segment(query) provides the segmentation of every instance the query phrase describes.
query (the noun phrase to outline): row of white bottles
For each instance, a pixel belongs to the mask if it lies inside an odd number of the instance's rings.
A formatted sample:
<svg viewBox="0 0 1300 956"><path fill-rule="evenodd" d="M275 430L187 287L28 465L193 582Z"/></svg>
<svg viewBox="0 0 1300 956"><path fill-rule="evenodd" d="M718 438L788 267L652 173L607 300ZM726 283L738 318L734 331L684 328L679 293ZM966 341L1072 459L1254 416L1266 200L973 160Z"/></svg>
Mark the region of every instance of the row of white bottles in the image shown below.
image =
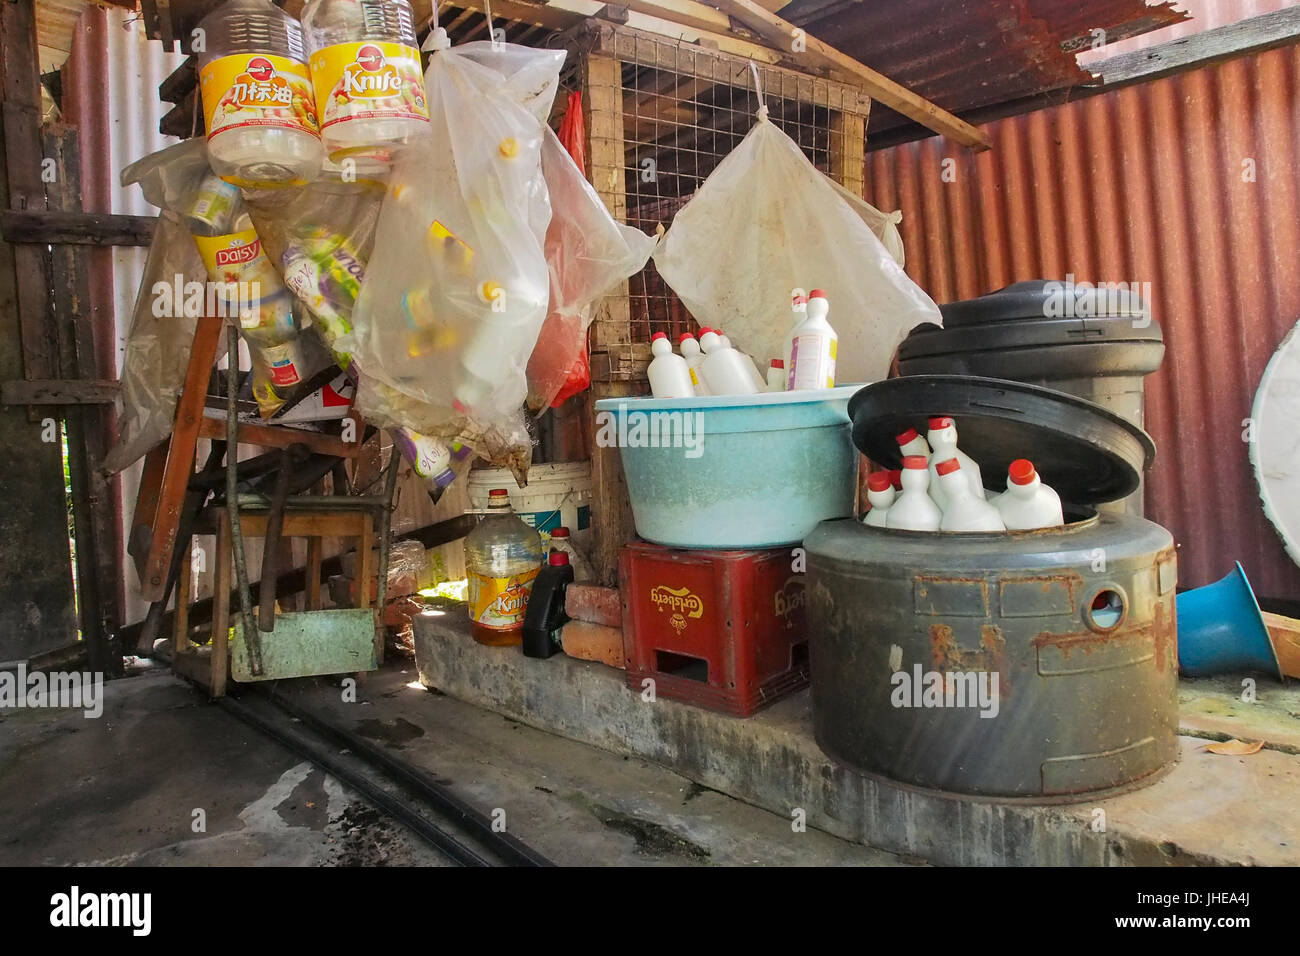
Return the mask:
<svg viewBox="0 0 1300 956"><path fill-rule="evenodd" d="M761 375L751 357L732 346L729 339L717 330L704 327L698 341L688 333L679 338L680 354L674 353L665 333L655 333L651 341L652 360L647 371L654 398L677 398L710 395L741 395L754 394L768 390L768 384Z"/></svg>
<svg viewBox="0 0 1300 956"><path fill-rule="evenodd" d="M1059 527L1064 525L1062 508L1057 492L1042 483L1031 462L1021 458L1010 465L1006 492L991 502L973 494L961 462L955 456L931 466L922 454L904 456L901 476L901 493L896 494L892 472L880 471L869 474L867 497L871 507L863 521L870 526L917 531L972 532L992 532ZM942 508L934 501L930 478L932 466L947 504Z"/></svg>

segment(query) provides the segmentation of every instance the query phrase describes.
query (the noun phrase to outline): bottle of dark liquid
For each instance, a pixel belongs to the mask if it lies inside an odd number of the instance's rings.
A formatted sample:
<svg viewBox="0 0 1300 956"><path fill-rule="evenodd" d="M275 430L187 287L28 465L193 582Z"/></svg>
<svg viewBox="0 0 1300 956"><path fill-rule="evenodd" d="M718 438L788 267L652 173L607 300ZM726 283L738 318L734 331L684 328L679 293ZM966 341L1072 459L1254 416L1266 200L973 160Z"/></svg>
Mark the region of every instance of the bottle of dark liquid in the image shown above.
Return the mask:
<svg viewBox="0 0 1300 956"><path fill-rule="evenodd" d="M554 550L549 555L547 565L543 568L534 582L525 615L522 633L522 648L524 655L533 658L549 658L561 649L560 630L569 619L565 611L565 593L567 586L574 581L574 573L567 552Z"/></svg>

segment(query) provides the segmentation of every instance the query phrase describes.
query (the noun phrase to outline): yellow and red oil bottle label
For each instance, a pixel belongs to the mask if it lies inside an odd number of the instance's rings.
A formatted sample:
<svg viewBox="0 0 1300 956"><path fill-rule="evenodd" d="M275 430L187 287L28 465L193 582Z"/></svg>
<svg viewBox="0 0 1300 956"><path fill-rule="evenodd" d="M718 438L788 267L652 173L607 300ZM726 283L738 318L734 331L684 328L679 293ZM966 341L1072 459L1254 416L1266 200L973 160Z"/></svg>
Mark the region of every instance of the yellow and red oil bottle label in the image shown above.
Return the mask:
<svg viewBox="0 0 1300 956"><path fill-rule="evenodd" d="M302 131L316 135L319 131L309 71L306 65L290 58L268 54L237 54L218 58L203 68L199 79L209 139L220 132L242 127L277 127Z"/></svg>
<svg viewBox="0 0 1300 956"><path fill-rule="evenodd" d="M425 120L429 118L419 52L412 47L397 43L366 41L331 45L312 54L310 62L318 116L323 129L352 120L375 118L390 118Z"/></svg>
<svg viewBox="0 0 1300 956"><path fill-rule="evenodd" d="M497 630L509 630L522 626L528 600L534 580L540 572L540 568L534 568L525 572L507 577L495 577L472 572L468 573L468 600L471 620L482 627Z"/></svg>
<svg viewBox="0 0 1300 956"><path fill-rule="evenodd" d="M231 234L214 237L194 236L195 241L210 280L221 285L219 292L229 289L234 290L239 283L241 291L248 290L250 301L239 303L250 308L240 310L241 325L246 329L257 328L276 316L260 316L260 304L283 290L283 285L253 228Z"/></svg>

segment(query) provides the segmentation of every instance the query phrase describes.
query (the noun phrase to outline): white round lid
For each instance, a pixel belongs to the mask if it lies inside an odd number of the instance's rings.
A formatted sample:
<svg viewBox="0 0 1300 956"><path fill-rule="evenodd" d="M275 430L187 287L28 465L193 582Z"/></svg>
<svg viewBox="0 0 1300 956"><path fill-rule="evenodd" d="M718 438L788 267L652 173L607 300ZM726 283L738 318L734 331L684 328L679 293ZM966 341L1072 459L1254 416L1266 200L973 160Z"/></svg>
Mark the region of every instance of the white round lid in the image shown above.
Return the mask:
<svg viewBox="0 0 1300 956"><path fill-rule="evenodd" d="M1297 335L1298 323L1287 335L1271 358L1258 387L1246 436L1250 457L1257 481L1265 515L1278 531L1292 560L1300 565L1300 435L1294 425L1300 417L1300 339Z"/></svg>

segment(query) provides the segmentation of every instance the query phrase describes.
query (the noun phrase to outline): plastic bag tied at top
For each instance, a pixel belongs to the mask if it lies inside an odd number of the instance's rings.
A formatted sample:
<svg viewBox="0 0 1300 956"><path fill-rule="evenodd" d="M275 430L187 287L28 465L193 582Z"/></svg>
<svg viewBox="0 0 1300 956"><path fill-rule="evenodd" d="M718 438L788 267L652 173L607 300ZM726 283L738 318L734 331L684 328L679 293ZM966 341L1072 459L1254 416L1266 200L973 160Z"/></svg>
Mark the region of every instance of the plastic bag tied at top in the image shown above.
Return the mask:
<svg viewBox="0 0 1300 956"><path fill-rule="evenodd" d="M784 340L792 325L790 302L793 289L824 288L830 303L829 319L838 334L837 380L848 384L883 379L897 345L911 328L923 322L943 324L936 304L908 276L871 227L869 214L851 204L838 188L809 162L795 142L766 118L766 107L760 107L758 121L735 150L726 156L677 215L653 257L660 274L701 324L723 328L734 343L752 354L761 364L784 353Z"/></svg>
<svg viewBox="0 0 1300 956"><path fill-rule="evenodd" d="M353 316L353 331L340 342L373 382L431 406L491 423L516 415L527 394L526 366L547 313L550 279L543 246L552 211L540 161L547 119L565 52L480 42L453 49L435 49L426 76L432 135L404 152L397 161L378 224L374 252Z"/></svg>

